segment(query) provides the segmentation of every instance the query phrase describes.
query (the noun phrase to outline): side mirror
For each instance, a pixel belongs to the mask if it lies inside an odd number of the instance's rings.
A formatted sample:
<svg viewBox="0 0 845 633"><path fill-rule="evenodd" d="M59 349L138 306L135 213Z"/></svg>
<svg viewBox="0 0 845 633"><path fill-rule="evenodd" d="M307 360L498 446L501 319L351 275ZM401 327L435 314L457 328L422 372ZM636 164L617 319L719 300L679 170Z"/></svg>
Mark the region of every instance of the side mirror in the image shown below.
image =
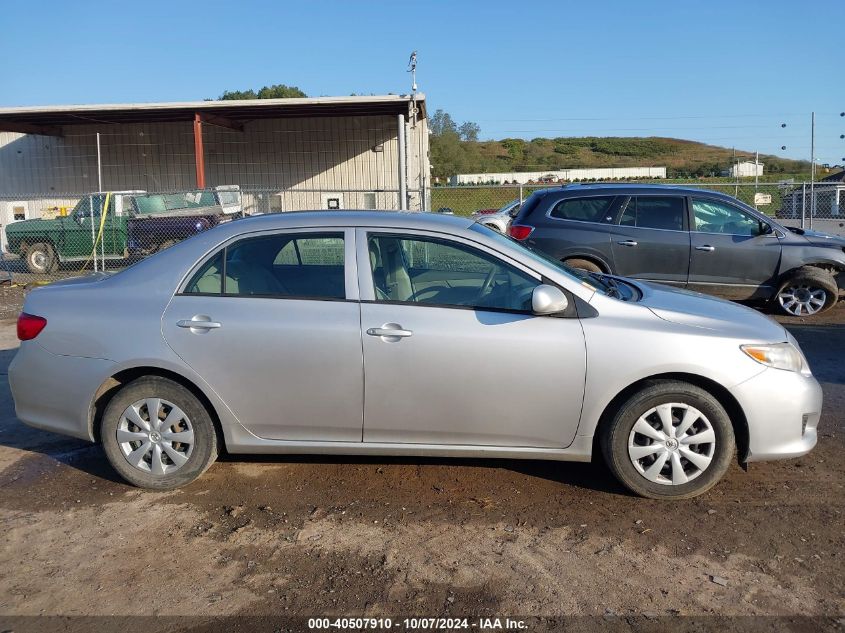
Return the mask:
<svg viewBox="0 0 845 633"><path fill-rule="evenodd" d="M760 221L760 235L771 235L773 232L773 228L768 222Z"/></svg>
<svg viewBox="0 0 845 633"><path fill-rule="evenodd" d="M566 310L568 306L568 300L565 294L559 288L545 284L541 284L534 289L532 296L532 310L535 315L551 315L560 313Z"/></svg>

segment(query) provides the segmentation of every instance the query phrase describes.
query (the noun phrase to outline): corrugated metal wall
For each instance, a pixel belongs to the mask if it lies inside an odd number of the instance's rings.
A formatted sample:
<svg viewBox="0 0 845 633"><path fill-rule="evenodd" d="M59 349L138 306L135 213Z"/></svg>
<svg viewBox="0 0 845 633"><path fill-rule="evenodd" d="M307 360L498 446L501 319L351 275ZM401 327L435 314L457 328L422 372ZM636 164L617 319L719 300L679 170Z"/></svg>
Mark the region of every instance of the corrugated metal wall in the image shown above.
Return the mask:
<svg viewBox="0 0 845 633"><path fill-rule="evenodd" d="M371 192L399 190L397 120L393 115L260 120L245 123L244 132L204 124L207 186L238 184L244 189L266 190L255 205L255 210L283 210L320 204L320 192L350 192L343 205L349 209L374 199L388 208L395 207L399 199L386 193L367 197L353 195L352 191ZM119 125L82 125L65 128L65 136L60 138L0 132L0 197L66 198L97 190L96 132L100 131L104 190L141 189L152 191L188 190L196 187L192 123ZM411 191L420 189L422 176L428 177L428 139L424 120L408 130L408 186ZM275 197L274 190L303 189L315 191L302 199L293 199L291 193ZM420 193L416 193L417 209Z"/></svg>

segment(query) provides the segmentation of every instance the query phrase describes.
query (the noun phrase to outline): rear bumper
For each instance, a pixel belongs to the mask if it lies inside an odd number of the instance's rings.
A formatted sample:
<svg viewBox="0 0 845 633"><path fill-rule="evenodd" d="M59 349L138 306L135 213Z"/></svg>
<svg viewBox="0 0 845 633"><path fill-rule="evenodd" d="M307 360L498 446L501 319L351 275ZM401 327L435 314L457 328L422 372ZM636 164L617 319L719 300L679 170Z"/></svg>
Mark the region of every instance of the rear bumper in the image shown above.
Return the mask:
<svg viewBox="0 0 845 633"><path fill-rule="evenodd" d="M92 401L98 389L111 373L114 362L107 360L58 355L50 353L33 340L22 343L10 365L8 375L17 417L29 426L94 442L93 430L89 422Z"/></svg>
<svg viewBox="0 0 845 633"><path fill-rule="evenodd" d="M822 389L814 377L777 369L769 368L730 390L746 414L749 433L749 444L745 462L793 458L807 454L817 443L817 429L822 407Z"/></svg>

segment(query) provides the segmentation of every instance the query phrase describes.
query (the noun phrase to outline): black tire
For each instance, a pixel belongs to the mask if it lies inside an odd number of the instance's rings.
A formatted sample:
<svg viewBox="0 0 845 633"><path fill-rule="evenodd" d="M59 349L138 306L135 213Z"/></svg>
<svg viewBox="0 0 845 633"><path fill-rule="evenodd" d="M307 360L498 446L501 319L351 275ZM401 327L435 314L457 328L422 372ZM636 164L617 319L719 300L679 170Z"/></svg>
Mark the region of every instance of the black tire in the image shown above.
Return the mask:
<svg viewBox="0 0 845 633"><path fill-rule="evenodd" d="M58 266L58 260L54 249L51 244L38 242L28 246L24 255L27 269L34 274L44 274L54 272Z"/></svg>
<svg viewBox="0 0 845 633"><path fill-rule="evenodd" d="M113 467L126 481L138 487L161 490L179 488L192 482L202 475L214 462L218 454L218 441L216 429L208 411L193 393L178 383L162 377L150 376L136 379L123 387L113 396L105 410L100 427L100 436L106 456ZM172 473L156 474L130 464L123 452L117 435L122 416L129 406L147 398L161 398L181 409L189 421L193 432L193 442L187 461Z"/></svg>
<svg viewBox="0 0 845 633"><path fill-rule="evenodd" d="M589 272L604 273L601 267L591 261L578 258L571 258L563 261L563 263L573 268L584 270Z"/></svg>
<svg viewBox="0 0 845 633"><path fill-rule="evenodd" d="M706 492L720 480L734 458L736 447L732 424L723 406L708 392L694 385L679 381L651 381L619 407L607 426L602 429L599 438L605 462L619 481L630 490L640 496L655 499L671 500L692 498ZM715 440L710 463L693 478L685 483L674 484L651 481L638 470L629 454L628 442L634 426L643 415L653 408L666 403L677 403L693 407L703 414L714 432ZM693 464L687 461L685 466L692 469ZM667 466L672 467L671 461L666 460Z"/></svg>
<svg viewBox="0 0 845 633"><path fill-rule="evenodd" d="M814 316L832 308L838 302L839 289L834 275L823 269L811 266L804 266L787 275L781 283L773 300L778 310L782 314L790 316ZM815 294L817 299L821 300L820 293L823 293L823 303L816 311L811 313L799 304L793 304L793 310L797 307L799 313L794 312L787 308L789 304L786 298L790 293L792 289L796 289L797 293ZM797 298L803 298L808 295L792 294Z"/></svg>

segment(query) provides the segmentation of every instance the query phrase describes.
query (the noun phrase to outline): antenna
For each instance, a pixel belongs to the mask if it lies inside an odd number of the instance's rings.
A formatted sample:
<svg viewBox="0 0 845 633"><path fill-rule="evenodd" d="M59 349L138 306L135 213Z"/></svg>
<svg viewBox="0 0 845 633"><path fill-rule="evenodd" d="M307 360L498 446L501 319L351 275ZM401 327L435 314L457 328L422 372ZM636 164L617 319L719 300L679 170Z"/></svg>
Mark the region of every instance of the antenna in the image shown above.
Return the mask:
<svg viewBox="0 0 845 633"><path fill-rule="evenodd" d="M410 72L412 76L412 95L415 96L417 91L416 75L417 57L417 51L413 51L411 54L409 59L407 72Z"/></svg>
<svg viewBox="0 0 845 633"><path fill-rule="evenodd" d="M416 127L417 119L419 111L417 105L417 86L416 77L417 55L417 51L413 51L409 58L407 72L411 73L412 82L411 91L411 101L412 99L411 115L412 127Z"/></svg>

